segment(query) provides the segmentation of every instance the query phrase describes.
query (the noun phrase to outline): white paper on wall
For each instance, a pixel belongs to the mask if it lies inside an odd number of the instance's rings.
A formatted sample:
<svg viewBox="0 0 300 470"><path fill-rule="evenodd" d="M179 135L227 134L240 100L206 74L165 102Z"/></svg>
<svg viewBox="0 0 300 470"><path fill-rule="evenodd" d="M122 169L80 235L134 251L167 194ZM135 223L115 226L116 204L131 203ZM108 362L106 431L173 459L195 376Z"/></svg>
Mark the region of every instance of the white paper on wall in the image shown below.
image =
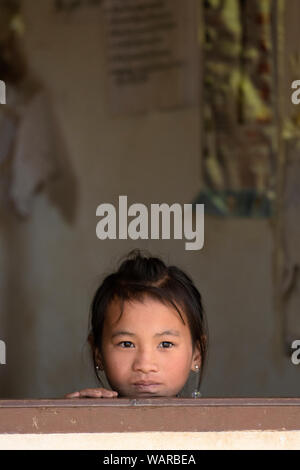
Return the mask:
<svg viewBox="0 0 300 470"><path fill-rule="evenodd" d="M198 2L193 0L119 0L104 0L105 36L106 54L107 104L111 114L128 114L173 108L198 104L199 82L199 62L198 21L199 17Z"/></svg>

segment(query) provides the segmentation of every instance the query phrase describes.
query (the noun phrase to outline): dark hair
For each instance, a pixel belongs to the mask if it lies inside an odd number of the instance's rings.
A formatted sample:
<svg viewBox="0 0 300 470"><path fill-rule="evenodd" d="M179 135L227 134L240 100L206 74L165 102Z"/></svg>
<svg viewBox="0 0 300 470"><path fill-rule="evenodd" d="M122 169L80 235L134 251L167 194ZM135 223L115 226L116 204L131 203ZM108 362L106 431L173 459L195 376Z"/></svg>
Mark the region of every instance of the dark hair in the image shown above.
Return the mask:
<svg viewBox="0 0 300 470"><path fill-rule="evenodd" d="M117 271L107 276L97 290L91 304L90 330L89 339L95 351L95 346L101 352L102 333L106 314L109 304L116 298L121 301L121 317L125 301L134 300L143 300L146 295L170 305L176 309L184 323L179 307L185 312L191 334L193 351L198 342L201 355L201 365L198 386L200 388L208 347L208 329L200 293L189 276L176 266L166 266L162 260L156 257L142 255L137 249L130 252ZM93 359L95 371L98 378L96 367L95 353Z"/></svg>

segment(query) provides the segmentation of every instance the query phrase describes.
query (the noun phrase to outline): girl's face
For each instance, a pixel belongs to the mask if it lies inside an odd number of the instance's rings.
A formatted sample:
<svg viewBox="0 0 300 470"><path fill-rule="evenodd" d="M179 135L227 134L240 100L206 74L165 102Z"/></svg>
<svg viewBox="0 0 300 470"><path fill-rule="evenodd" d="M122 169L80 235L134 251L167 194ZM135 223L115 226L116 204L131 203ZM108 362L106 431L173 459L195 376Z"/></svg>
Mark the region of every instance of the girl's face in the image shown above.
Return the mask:
<svg viewBox="0 0 300 470"><path fill-rule="evenodd" d="M191 369L195 370L196 363L200 368L200 355L198 347L193 353L191 335L185 314L181 312L185 325L176 310L146 296L143 302L137 301L125 302L123 313L120 318L121 306L118 300L113 301L109 306L104 324L103 330L101 355L97 350L96 357L99 366L104 368L108 380L113 390L117 391L120 396L130 397L175 396L183 388Z"/></svg>

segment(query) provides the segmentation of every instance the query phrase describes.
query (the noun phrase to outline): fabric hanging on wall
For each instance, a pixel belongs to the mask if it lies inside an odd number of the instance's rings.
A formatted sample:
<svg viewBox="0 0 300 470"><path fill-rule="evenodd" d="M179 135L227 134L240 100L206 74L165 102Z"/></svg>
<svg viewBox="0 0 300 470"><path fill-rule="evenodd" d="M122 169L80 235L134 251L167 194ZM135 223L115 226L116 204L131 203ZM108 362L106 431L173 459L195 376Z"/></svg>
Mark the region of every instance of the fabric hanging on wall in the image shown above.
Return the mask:
<svg viewBox="0 0 300 470"><path fill-rule="evenodd" d="M57 168L55 146L56 138L54 131L49 105L44 91L40 90L35 93L24 108L19 124L14 147L14 154L12 170L11 198L19 212L23 215L28 215L31 210L32 202L35 191L50 178L55 175Z"/></svg>
<svg viewBox="0 0 300 470"><path fill-rule="evenodd" d="M18 89L9 85L7 85L7 105L3 105L0 122L0 135L2 135L0 147L1 151L0 182L2 186L2 202L7 204L12 201L17 213L22 216L28 216L31 211L34 194L48 179L55 175L57 169L55 145L57 139L54 132L53 121L48 100L45 92L38 88L29 92L25 87Z"/></svg>
<svg viewBox="0 0 300 470"><path fill-rule="evenodd" d="M205 203L208 212L220 215L255 216L271 216L272 203L275 198L275 185L276 157L275 150L276 128L274 118L274 101L276 71L274 66L275 56L273 45L272 12L274 5L273 0L207 0L204 4L203 18L204 38L204 119L202 172L204 188L197 200Z"/></svg>
<svg viewBox="0 0 300 470"><path fill-rule="evenodd" d="M30 215L34 195L39 188L57 174L67 173L66 156L61 144L61 137L51 106L51 102L44 89L31 78L27 65L20 46L25 30L19 0L12 2L0 2L0 75L6 86L6 104L0 105L0 203L1 207L9 208L13 207L19 215L26 216ZM60 204L63 211L63 215L70 219L73 215L70 204L66 208L61 199ZM57 201L57 196L53 195L52 199Z"/></svg>

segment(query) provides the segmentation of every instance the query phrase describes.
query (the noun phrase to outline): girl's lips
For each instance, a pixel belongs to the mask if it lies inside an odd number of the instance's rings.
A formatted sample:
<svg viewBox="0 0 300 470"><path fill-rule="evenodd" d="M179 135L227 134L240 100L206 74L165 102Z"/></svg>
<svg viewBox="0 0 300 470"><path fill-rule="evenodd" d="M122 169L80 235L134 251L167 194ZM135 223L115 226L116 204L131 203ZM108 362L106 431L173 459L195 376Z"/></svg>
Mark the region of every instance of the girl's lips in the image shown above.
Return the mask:
<svg viewBox="0 0 300 470"><path fill-rule="evenodd" d="M149 381L138 381L133 384L135 385L147 385L158 384L157 382Z"/></svg>
<svg viewBox="0 0 300 470"><path fill-rule="evenodd" d="M136 389L142 391L149 391L156 388L160 385L159 383L149 382L138 382L133 384Z"/></svg>

